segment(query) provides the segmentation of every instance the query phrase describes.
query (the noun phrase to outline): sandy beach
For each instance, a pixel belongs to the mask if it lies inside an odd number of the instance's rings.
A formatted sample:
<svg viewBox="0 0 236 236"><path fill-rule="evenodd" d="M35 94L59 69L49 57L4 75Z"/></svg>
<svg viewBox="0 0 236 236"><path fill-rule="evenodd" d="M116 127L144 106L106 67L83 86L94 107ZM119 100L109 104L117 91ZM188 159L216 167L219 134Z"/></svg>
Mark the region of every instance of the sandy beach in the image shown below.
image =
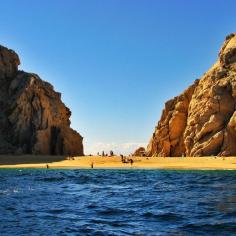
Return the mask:
<svg viewBox="0 0 236 236"><path fill-rule="evenodd" d="M141 168L164 169L175 169L204 170L236 170L236 157L189 157L148 157L150 158L142 157L132 157L134 162L132 165L129 163L122 163L120 156L108 157L92 156L88 156L74 157L73 159L60 156L35 156L28 155L24 156L0 156L0 168L48 168L46 167L53 168L91 168L93 162L93 169L118 168L122 169L124 168L143 169Z"/></svg>

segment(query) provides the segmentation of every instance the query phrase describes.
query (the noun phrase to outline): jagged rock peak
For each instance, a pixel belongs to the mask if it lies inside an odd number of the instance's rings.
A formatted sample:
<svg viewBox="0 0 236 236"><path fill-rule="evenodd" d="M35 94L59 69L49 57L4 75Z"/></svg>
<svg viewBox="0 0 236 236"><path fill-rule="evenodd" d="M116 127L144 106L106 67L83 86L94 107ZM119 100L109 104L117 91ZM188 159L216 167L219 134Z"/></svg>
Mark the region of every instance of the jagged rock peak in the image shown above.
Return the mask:
<svg viewBox="0 0 236 236"><path fill-rule="evenodd" d="M19 64L20 66L20 61L18 56L14 51L0 45L0 79L9 78L11 78L17 73L18 69Z"/></svg>
<svg viewBox="0 0 236 236"><path fill-rule="evenodd" d="M40 79L38 75L17 70L20 63L18 55L12 50L5 48L7 47L0 46L0 129L0 154L18 154L73 155L83 155L83 149L82 138L80 134L70 128L70 119L71 113L61 100L61 93L55 92L52 85Z"/></svg>
<svg viewBox="0 0 236 236"><path fill-rule="evenodd" d="M218 59L214 65L198 80L180 95L171 100L166 103L160 120L157 125L147 148L147 155L166 156L207 156L211 155L228 156L236 155L236 65L236 34L233 33L226 37L218 55Z"/></svg>

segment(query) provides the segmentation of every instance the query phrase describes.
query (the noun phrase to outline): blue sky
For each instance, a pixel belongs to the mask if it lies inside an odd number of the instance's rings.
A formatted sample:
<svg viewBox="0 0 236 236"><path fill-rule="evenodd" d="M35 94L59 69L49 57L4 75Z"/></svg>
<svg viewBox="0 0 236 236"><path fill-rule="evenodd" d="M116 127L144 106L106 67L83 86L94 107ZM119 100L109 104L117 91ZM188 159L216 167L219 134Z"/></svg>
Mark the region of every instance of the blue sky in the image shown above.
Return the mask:
<svg viewBox="0 0 236 236"><path fill-rule="evenodd" d="M43 79L53 84L55 89L63 94L62 99L72 112L72 127L79 131L84 138L85 149L87 153L94 153L103 149L114 149L118 152L129 152L137 146L147 144L164 106L164 102L180 93L197 78L201 77L216 60L218 51L226 35L236 31L236 1L230 0L221 1L213 0L113 0L42 0L38 1L28 0L10 0L1 2L0 27L0 44L13 49L20 55L21 61L20 69L36 73Z"/></svg>

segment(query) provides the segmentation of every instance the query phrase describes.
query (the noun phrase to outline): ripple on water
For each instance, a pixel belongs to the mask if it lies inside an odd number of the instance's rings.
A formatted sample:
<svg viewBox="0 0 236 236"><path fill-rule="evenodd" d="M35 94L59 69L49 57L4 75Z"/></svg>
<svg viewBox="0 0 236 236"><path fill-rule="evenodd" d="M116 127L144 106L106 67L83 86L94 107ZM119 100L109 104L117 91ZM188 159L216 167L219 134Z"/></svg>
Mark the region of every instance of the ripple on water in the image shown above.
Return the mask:
<svg viewBox="0 0 236 236"><path fill-rule="evenodd" d="M37 235L153 235L234 235L236 231L236 223L235 219L236 209L236 172L212 171L167 171L145 170L44 170L8 170L0 171L0 235L27 235L33 232Z"/></svg>

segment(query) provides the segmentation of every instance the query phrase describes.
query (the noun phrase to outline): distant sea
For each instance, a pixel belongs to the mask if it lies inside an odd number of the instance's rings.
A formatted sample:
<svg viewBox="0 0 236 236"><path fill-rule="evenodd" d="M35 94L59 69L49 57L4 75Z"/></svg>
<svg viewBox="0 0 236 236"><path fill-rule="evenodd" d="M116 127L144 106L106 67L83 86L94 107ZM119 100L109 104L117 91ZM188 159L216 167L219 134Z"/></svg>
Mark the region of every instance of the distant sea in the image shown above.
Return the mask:
<svg viewBox="0 0 236 236"><path fill-rule="evenodd" d="M236 235L236 171L179 171L145 170L81 170L27 169L1 169L0 174L0 235L120 235L230 235Z"/></svg>

